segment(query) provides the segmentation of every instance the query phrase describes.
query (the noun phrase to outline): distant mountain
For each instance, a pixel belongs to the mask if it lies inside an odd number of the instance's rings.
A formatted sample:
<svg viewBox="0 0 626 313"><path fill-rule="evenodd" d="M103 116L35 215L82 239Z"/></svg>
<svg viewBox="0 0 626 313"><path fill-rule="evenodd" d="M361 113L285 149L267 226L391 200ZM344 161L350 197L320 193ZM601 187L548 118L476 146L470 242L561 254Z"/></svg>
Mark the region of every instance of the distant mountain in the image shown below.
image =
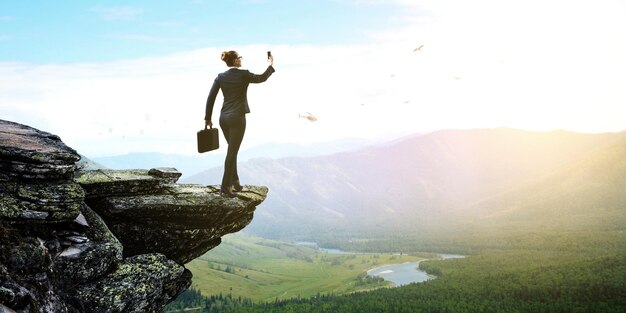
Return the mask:
<svg viewBox="0 0 626 313"><path fill-rule="evenodd" d="M80 155L81 159L77 163L78 168L84 170L92 170L104 169L108 168L94 161L83 155Z"/></svg>
<svg viewBox="0 0 626 313"><path fill-rule="evenodd" d="M141 153L131 153L123 155L107 157L96 157L91 159L111 169L135 169L139 168L146 169L158 167L174 167L185 176L191 175L212 167L218 166L223 163L224 153L213 152L195 155L189 155L167 154L152 152L143 152Z"/></svg>
<svg viewBox="0 0 626 313"><path fill-rule="evenodd" d="M471 210L478 213L474 221L481 224L502 225L519 230L533 228L549 229L554 228L572 230L623 230L626 224L626 140L596 151L576 161L561 167L556 171L545 176L539 181L484 200L475 204Z"/></svg>
<svg viewBox="0 0 626 313"><path fill-rule="evenodd" d="M123 155L106 157L97 157L91 158L96 162L106 167L116 169L152 168L155 167L174 167L182 172L181 183L187 177L203 171L223 164L225 155L224 149L201 154L191 155L167 154L153 152L131 153ZM371 140L355 138L347 138L330 142L315 143L307 145L286 143L269 143L249 148L241 151L238 157L240 161L244 161L255 158L281 158L291 156L315 156L328 154L360 148L377 142ZM223 137L220 137L223 147L226 147Z"/></svg>
<svg viewBox="0 0 626 313"><path fill-rule="evenodd" d="M270 158L299 157L305 157L325 155L341 152L350 151L379 143L378 140L358 138L344 138L342 139L326 142L322 142L307 144L283 143L268 143L249 148L241 151L238 158L243 160L247 160L255 158Z"/></svg>
<svg viewBox="0 0 626 313"><path fill-rule="evenodd" d="M294 157L279 159L256 159L240 163L240 175L244 183L267 186L271 189L267 199L257 210L254 221L246 230L267 237L307 238L316 233L363 233L405 231L482 222L501 223L517 217L524 212L538 219L553 206L567 203L580 187L588 188L585 192L591 197L589 201L577 202L581 206L603 206L592 200L620 199L615 188L601 199L596 199L593 182L585 179L585 174L594 177L595 184L602 183L605 176L595 176L599 169L611 174L619 164L618 159L610 159L611 151L619 151L620 146L626 145L626 133L582 134L562 131L544 132L532 132L504 128L492 129L440 131L425 135L412 136L387 144L374 146L359 150L314 157ZM187 182L206 183L220 183L222 168L215 168L187 178ZM533 195L548 200L552 194L552 202L537 201L531 206Z"/></svg>

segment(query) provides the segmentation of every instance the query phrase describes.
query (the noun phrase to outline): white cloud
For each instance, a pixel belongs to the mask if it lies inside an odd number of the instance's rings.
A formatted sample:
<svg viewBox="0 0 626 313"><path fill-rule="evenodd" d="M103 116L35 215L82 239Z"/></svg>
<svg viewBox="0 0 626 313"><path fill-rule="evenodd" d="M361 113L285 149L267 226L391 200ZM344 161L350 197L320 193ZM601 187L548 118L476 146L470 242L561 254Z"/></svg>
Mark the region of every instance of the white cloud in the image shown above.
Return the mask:
<svg viewBox="0 0 626 313"><path fill-rule="evenodd" d="M259 74L266 68L265 51L272 49L277 71L266 84L249 86L250 110L244 147L267 141L298 142L320 141L352 136L373 137L394 133L431 131L446 128L498 127L505 126L541 130L560 128L588 132L624 130L626 95L626 19L620 2L595 2L592 7L569 1L567 7L552 1L533 8L523 6L526 2L505 5L488 1L465 3L449 8L450 1L434 3L418 1L419 7L407 8L412 15L398 18L417 18L408 27L377 32L371 44L342 46L286 45L278 46L252 45L239 48L246 68ZM155 151L195 154L195 132L203 127L204 105L209 88L216 74L227 68L219 59L222 48L211 48L163 56L110 62L50 65L0 64L0 116L58 134L71 146L90 156L111 155L135 151ZM310 122L297 116L308 111L318 117L318 122ZM219 97L213 120L217 124L220 103ZM414 52L414 48L422 44L422 51Z"/></svg>
<svg viewBox="0 0 626 313"><path fill-rule="evenodd" d="M420 65L432 79L443 74L461 77L454 89L448 89L444 103L463 103L485 113L483 117L473 119L485 123L489 119L503 125L538 129L563 128L585 131L619 130L626 124L612 115L597 112L611 112L618 113L626 100L621 87L626 83L626 61L619 55L626 55L626 4L622 1L528 1L521 2L480 0L471 2L457 1L410 1L415 10L429 13L415 16L415 21L406 29L378 33L376 38L400 44L404 42L407 46L424 44L422 56L425 64Z"/></svg>
<svg viewBox="0 0 626 313"><path fill-rule="evenodd" d="M122 7L94 7L89 10L100 14L103 19L113 21L124 20L126 21L135 19L142 14L143 14L144 10L143 9L124 6Z"/></svg>

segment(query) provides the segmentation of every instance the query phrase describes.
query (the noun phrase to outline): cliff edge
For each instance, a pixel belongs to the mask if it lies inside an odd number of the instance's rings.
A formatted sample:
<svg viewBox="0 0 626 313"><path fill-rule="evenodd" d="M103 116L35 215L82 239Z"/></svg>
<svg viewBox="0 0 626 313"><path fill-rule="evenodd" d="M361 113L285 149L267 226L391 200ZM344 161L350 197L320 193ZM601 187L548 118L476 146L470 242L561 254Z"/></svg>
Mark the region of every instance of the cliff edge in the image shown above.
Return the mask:
<svg viewBox="0 0 626 313"><path fill-rule="evenodd" d="M246 186L237 198L232 199L219 196L219 187L176 183L181 174L173 168L126 170L83 170L76 163L81 159L76 151L64 144L58 136L13 122L0 120L0 311L13 312L159 312L191 284L191 274L183 265L220 244L223 235L241 230L252 220L255 207L265 200L268 191L266 187Z"/></svg>

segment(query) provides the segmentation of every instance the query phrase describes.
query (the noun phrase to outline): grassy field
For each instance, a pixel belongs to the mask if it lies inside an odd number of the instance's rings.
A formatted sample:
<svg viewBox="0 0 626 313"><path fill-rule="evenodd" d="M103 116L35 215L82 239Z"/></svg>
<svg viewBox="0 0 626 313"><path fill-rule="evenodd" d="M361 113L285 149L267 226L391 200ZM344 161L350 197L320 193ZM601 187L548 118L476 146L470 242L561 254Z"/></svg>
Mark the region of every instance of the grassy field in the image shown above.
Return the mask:
<svg viewBox="0 0 626 313"><path fill-rule="evenodd" d="M221 245L199 258L185 265L194 274L192 286L206 296L219 294L245 297L257 301L271 301L275 299L286 299L296 297L309 297L318 294L342 294L389 286L388 282L357 283L359 275L363 275L367 270L381 265L417 261L423 259L415 256L383 254L331 254L308 247L260 238L239 233L224 237Z"/></svg>

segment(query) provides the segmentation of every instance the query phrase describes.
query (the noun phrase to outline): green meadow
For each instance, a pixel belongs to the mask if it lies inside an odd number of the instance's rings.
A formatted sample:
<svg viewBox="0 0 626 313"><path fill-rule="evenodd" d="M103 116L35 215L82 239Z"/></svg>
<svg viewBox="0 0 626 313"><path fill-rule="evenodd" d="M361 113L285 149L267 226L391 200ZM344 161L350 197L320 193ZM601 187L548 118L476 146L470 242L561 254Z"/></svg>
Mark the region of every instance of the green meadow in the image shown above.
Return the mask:
<svg viewBox="0 0 626 313"><path fill-rule="evenodd" d="M239 233L224 237L221 245L199 258L185 265L193 274L193 282L191 288L196 289L206 296L222 294L249 298L256 302L303 297L309 297L321 294L344 294L390 286L389 282L365 277L365 271L383 265L424 260L417 256L382 254L331 254L310 247L265 239Z"/></svg>

